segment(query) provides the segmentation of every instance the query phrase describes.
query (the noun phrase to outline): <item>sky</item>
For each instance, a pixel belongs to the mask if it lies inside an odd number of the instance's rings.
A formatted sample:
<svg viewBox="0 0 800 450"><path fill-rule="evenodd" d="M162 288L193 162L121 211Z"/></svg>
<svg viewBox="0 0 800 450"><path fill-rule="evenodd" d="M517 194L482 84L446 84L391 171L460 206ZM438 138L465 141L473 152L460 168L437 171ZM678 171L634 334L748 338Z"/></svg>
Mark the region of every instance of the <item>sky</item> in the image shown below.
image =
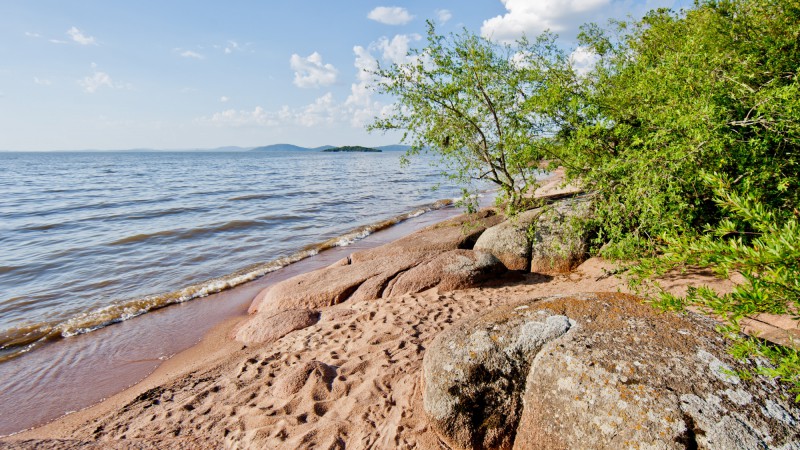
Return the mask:
<svg viewBox="0 0 800 450"><path fill-rule="evenodd" d="M364 126L392 104L392 99L375 94L370 88L370 76L363 70L404 60L409 47L423 46L427 20L433 20L440 34L467 30L497 41L508 41L524 35L535 36L547 29L558 33L565 48L572 52L579 25L586 22L604 23L610 18L638 17L657 6L678 9L692 5L686 0L425 0L388 2L367 0L343 1L319 0L268 1L142 0L3 0L0 4L0 149L17 151L150 148L167 149L212 148L226 146L249 147L281 143L312 147L324 145L385 145L399 143L399 134L366 133Z"/></svg>

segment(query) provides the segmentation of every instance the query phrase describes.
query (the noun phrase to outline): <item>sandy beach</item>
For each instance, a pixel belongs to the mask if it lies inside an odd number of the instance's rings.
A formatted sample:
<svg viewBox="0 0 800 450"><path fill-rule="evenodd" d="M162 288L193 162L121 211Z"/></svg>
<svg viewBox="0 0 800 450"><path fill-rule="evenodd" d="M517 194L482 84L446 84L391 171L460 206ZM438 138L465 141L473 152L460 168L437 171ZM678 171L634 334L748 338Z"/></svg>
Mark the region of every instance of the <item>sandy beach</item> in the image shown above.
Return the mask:
<svg viewBox="0 0 800 450"><path fill-rule="evenodd" d="M438 440L420 409L419 372L426 346L439 332L456 322L488 308L554 294L626 290L620 279L605 272L614 266L599 259L590 259L571 274L552 277L533 274L514 274L483 287L453 292L437 292L436 288L419 294L334 306L323 311L321 320L315 325L292 333L264 347L245 347L229 338L236 320L218 326L201 344L172 358L141 383L89 409L72 414L46 426L13 436L19 446L47 445L57 448L197 448L334 448L346 442L349 448L436 448ZM676 293L691 284L715 283L707 274L688 274L671 286ZM731 287L729 282L715 282L719 290Z"/></svg>
<svg viewBox="0 0 800 450"><path fill-rule="evenodd" d="M437 335L469 318L492 309L548 296L588 292L629 292L624 280L614 274L615 265L599 258L590 258L568 273L550 275L517 271L508 272L472 288L447 291L434 287L421 292L361 301L345 301L336 305L318 308L319 321L265 344L245 345L232 338L245 318L233 318L215 328L199 344L171 358L141 382L89 408L68 415L49 424L8 437L1 444L6 448L361 448L447 448L423 411L421 371L425 352ZM732 290L734 281L720 280L705 270L665 276L661 281L666 291L682 294L688 286L706 285L722 293ZM551 190L560 185L551 182Z"/></svg>

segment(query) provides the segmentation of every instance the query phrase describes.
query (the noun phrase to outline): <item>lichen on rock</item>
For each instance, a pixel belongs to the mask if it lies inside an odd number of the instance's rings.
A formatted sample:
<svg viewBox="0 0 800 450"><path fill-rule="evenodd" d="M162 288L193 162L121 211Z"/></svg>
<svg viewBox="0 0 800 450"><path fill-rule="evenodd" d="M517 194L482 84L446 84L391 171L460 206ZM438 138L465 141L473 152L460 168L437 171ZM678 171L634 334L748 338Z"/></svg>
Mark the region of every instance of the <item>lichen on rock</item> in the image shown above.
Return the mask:
<svg viewBox="0 0 800 450"><path fill-rule="evenodd" d="M752 369L754 362L736 360L727 353L727 343L710 319L693 314L660 313L636 297L621 294L599 293L531 299L515 306L503 307L462 322L438 336L427 351L423 363L424 407L440 437L454 448L676 448L800 448L800 407L792 401L787 387L759 374L746 380L735 375L740 369Z"/></svg>

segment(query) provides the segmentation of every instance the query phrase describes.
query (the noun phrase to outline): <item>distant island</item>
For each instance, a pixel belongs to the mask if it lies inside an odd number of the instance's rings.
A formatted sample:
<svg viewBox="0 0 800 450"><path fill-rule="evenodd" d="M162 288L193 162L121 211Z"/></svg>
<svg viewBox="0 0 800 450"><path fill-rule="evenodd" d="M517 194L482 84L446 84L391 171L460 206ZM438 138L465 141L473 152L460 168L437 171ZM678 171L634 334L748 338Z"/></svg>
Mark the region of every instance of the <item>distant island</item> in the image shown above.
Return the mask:
<svg viewBox="0 0 800 450"><path fill-rule="evenodd" d="M286 143L282 144L275 144L248 149L249 151L258 152L311 152L334 151L347 151L345 150L337 150L335 149L358 148L367 148L370 152L377 151L385 152L406 151L411 148L410 146L397 144L371 147L349 146L343 146L339 147L331 145L326 145L315 147L304 147Z"/></svg>
<svg viewBox="0 0 800 450"><path fill-rule="evenodd" d="M381 149L372 148L359 146L344 146L340 147L329 148L321 151L325 152L382 152Z"/></svg>

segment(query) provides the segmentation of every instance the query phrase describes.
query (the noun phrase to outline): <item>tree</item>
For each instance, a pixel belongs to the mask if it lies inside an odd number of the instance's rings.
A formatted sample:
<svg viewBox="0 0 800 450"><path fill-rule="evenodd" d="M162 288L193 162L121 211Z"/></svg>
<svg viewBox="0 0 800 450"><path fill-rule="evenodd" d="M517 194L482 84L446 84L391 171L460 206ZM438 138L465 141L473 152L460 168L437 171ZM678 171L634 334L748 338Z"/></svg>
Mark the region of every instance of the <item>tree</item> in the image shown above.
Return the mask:
<svg viewBox="0 0 800 450"><path fill-rule="evenodd" d="M410 156L426 150L441 156L450 177L465 184L477 179L492 181L499 186L505 200L512 209L520 204L526 191L534 187L538 161L546 155L555 129L554 114L547 114L561 104L549 85L569 73L565 57L555 44L555 36L546 33L532 43L523 39L512 45L498 44L465 31L447 36L437 35L433 24L428 22L427 47L409 52L410 62L377 69L377 91L395 97L394 111L389 116L377 119L369 126L370 130L403 130L403 142L411 145Z"/></svg>

